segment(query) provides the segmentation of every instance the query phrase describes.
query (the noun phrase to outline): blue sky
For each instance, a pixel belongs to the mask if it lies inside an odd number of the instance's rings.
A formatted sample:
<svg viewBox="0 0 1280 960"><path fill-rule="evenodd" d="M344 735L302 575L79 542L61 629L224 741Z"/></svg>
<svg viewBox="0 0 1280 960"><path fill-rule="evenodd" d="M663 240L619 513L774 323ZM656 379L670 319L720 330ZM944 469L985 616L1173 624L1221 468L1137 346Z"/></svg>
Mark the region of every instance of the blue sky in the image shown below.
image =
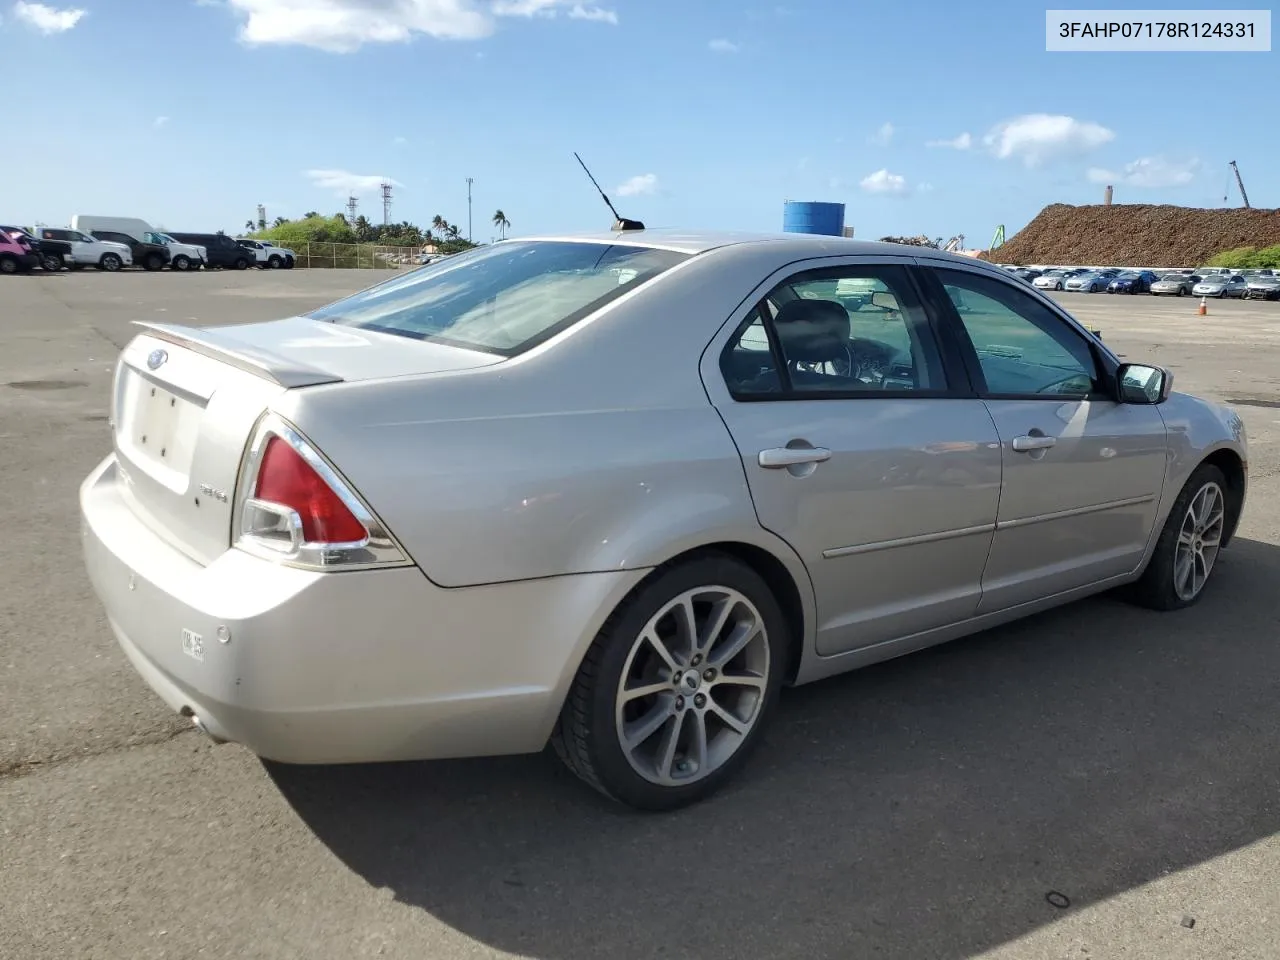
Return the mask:
<svg viewBox="0 0 1280 960"><path fill-rule="evenodd" d="M1116 184L1116 202L1163 202L1197 206L1239 205L1226 163L1237 160L1254 206L1280 206L1279 53L1045 53L1044 6L989 0L982 6L913 0L877 5L846 0L788 0L782 5L744 0L53 0L45 4L0 0L0 60L26 93L6 100L4 130L22 173L0 197L0 222L66 224L75 213L139 216L173 230L238 230L263 202L270 218L340 210L352 189L369 219L381 220L377 183L386 176L396 183L392 218L426 223L437 213L467 229L467 177L472 177L474 239L489 240L492 211L501 207L520 233L605 228L611 220L572 157L580 151L622 213L655 226L779 230L783 199L843 201L857 236L965 234L968 246L986 246L999 223L1012 235L1049 202L1099 203L1105 182ZM1262 113L1250 120L1249 94L1266 94Z"/></svg>

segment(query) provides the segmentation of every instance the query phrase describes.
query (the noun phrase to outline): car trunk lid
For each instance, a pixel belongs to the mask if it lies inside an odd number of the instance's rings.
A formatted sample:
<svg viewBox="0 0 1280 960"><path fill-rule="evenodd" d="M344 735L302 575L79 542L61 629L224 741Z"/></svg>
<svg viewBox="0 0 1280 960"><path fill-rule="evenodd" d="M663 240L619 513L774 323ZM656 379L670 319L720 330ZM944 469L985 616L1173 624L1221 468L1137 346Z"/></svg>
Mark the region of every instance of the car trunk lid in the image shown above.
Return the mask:
<svg viewBox="0 0 1280 960"><path fill-rule="evenodd" d="M500 362L502 357L370 331L345 328L300 317L268 323L201 329L140 322L143 331L122 351L113 384L111 421L121 491L132 510L160 536L198 562L208 564L230 547L237 519L233 516L237 482L247 443L259 418L285 391L378 378L453 372Z"/></svg>

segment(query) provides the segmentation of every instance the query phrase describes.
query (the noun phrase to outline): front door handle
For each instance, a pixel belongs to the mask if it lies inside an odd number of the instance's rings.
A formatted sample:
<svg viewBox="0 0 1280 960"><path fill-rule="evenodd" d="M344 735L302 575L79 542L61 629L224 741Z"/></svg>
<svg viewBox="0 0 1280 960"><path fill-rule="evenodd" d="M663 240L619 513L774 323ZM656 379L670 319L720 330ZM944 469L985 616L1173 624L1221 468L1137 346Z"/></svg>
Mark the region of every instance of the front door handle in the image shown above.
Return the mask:
<svg viewBox="0 0 1280 960"><path fill-rule="evenodd" d="M815 447L807 447L797 448L786 447L763 450L758 454L758 463L762 468L771 469L778 469L802 465L820 463L831 459L831 451L825 448Z"/></svg>
<svg viewBox="0 0 1280 960"><path fill-rule="evenodd" d="M1012 441L1012 449L1016 452L1029 452L1051 448L1056 444L1056 439L1051 436L1032 436L1028 435L1015 437Z"/></svg>

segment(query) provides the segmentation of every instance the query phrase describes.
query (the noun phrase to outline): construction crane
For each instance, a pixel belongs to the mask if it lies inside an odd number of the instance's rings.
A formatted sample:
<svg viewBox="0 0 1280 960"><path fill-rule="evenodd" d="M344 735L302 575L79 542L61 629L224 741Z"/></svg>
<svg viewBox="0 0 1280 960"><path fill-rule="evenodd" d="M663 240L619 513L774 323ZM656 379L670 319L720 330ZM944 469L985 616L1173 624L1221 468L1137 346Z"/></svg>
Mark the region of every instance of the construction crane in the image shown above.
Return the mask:
<svg viewBox="0 0 1280 960"><path fill-rule="evenodd" d="M988 251L994 250L1005 243L1005 226L1002 224L997 226L995 233Z"/></svg>
<svg viewBox="0 0 1280 960"><path fill-rule="evenodd" d="M1243 201L1244 208L1250 208L1250 204L1245 189L1236 161L1232 160L1229 165L1233 172ZM1224 204L1227 198L1224 196Z"/></svg>
<svg viewBox="0 0 1280 960"><path fill-rule="evenodd" d="M954 252L963 248L964 242L964 235L962 234L953 237L949 240L946 243L942 248L945 252Z"/></svg>

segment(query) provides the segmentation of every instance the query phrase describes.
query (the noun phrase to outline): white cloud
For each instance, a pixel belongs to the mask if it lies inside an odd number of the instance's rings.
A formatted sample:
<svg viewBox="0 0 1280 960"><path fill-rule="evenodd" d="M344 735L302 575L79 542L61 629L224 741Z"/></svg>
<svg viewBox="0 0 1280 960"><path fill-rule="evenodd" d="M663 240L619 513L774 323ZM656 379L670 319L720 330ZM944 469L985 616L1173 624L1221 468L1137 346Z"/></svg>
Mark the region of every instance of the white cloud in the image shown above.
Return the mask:
<svg viewBox="0 0 1280 960"><path fill-rule="evenodd" d="M477 40L490 36L496 28L496 17L554 17L563 9L571 19L617 23L615 12L575 0L225 0L228 7L241 19L240 40L251 45L301 45L335 53L348 53L366 44L405 42L420 34L442 40Z"/></svg>
<svg viewBox="0 0 1280 960"><path fill-rule="evenodd" d="M162 127L168 123L170 118L167 116L157 116L152 124L157 128Z"/></svg>
<svg viewBox="0 0 1280 960"><path fill-rule="evenodd" d="M867 176L860 181L860 185L863 190L870 193L893 195L906 195L909 191L908 184L903 176L891 173L886 169L882 169Z"/></svg>
<svg viewBox="0 0 1280 960"><path fill-rule="evenodd" d="M882 146L886 146L892 141L895 131L894 125L885 121L869 139L871 143Z"/></svg>
<svg viewBox="0 0 1280 960"><path fill-rule="evenodd" d="M23 0L16 0L13 7L13 13L16 19L27 24L45 35L51 35L65 32L73 29L88 12L83 9L76 8L60 9L42 3Z"/></svg>
<svg viewBox="0 0 1280 960"><path fill-rule="evenodd" d="M586 5L576 2L569 10L568 17L572 19L608 23L612 25L618 25L617 12L592 5Z"/></svg>
<svg viewBox="0 0 1280 960"><path fill-rule="evenodd" d="M709 40L708 47L711 51L719 53L734 53L739 51L738 45L726 39L720 38Z"/></svg>
<svg viewBox="0 0 1280 960"><path fill-rule="evenodd" d="M361 175L342 170L322 170L315 169L305 171L304 175L311 180L314 186L332 191L336 194L343 197L376 191L380 189L380 185L385 182L397 187L402 186L399 182L380 175Z"/></svg>
<svg viewBox="0 0 1280 960"><path fill-rule="evenodd" d="M949 140L945 139L928 141L925 146L932 147L941 147L950 148L958 150L967 150L971 148L972 144L972 137L968 132L964 132L954 138Z"/></svg>
<svg viewBox="0 0 1280 960"><path fill-rule="evenodd" d="M393 138L393 144L400 145L407 143L407 139L403 136L397 136Z"/></svg>
<svg viewBox="0 0 1280 960"><path fill-rule="evenodd" d="M1114 139L1114 131L1093 122L1078 120L1068 115L1028 114L997 124L984 138L984 143L997 158L1004 159L1020 159L1028 167L1036 167L1060 158L1080 155L1098 148Z"/></svg>
<svg viewBox="0 0 1280 960"><path fill-rule="evenodd" d="M615 192L620 196L628 196L648 194L653 194L657 188L657 175L650 173L634 176L618 186Z"/></svg>
<svg viewBox="0 0 1280 960"><path fill-rule="evenodd" d="M494 0L492 7L493 15L501 17L555 17L561 9L567 8L569 18L573 19L618 24L618 18L616 12L588 3L583 3L576 0Z"/></svg>
<svg viewBox="0 0 1280 960"><path fill-rule="evenodd" d="M1182 186L1193 182L1202 162L1195 158L1181 162L1170 160L1162 156L1154 156L1139 159L1125 165L1122 171L1115 171L1099 168L1091 168L1087 175L1089 180L1096 183L1131 186L1142 189L1155 189Z"/></svg>

